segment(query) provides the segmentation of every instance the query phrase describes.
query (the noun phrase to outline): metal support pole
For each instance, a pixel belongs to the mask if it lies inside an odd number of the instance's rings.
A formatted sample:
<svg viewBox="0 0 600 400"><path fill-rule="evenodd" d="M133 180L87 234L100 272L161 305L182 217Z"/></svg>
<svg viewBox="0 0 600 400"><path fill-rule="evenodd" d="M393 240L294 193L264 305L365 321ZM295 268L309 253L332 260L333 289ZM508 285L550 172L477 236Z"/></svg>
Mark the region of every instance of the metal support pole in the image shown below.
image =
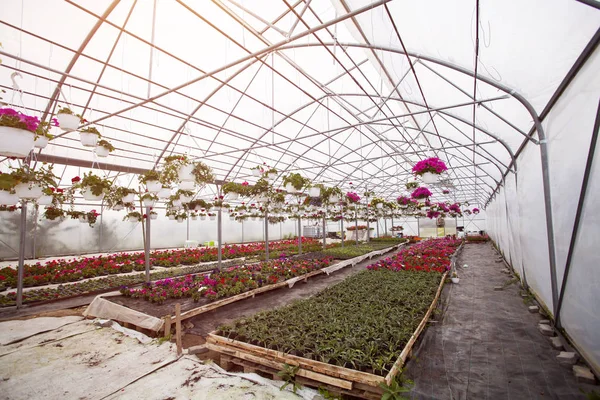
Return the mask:
<svg viewBox="0 0 600 400"><path fill-rule="evenodd" d="M340 222L341 228L341 245L342 249L344 246L344 242L345 236L343 220L344 221L343 207L342 209Z"/></svg>
<svg viewBox="0 0 600 400"><path fill-rule="evenodd" d="M268 210L266 206L265 207L265 211L264 215L265 225L264 230L265 228L265 255L267 262L269 259L269 239L268 224L269 226L268 219Z"/></svg>
<svg viewBox="0 0 600 400"><path fill-rule="evenodd" d="M298 241L299 255L303 254L302 253L302 237L301 222L301 218L299 214L298 217Z"/></svg>
<svg viewBox="0 0 600 400"><path fill-rule="evenodd" d="M189 241L190 233L190 220L189 215L188 213L186 220L186 241Z"/></svg>
<svg viewBox="0 0 600 400"><path fill-rule="evenodd" d="M323 248L325 251L326 247L326 215L324 212L323 217L323 222L322 220L323 228L323 233L322 231L323 237Z"/></svg>
<svg viewBox="0 0 600 400"><path fill-rule="evenodd" d="M150 282L150 250L151 242L150 238L151 228L151 219L150 217L151 207L146 207L145 213L147 216L145 223L146 223L145 247L145 276L146 282Z"/></svg>
<svg viewBox="0 0 600 400"><path fill-rule="evenodd" d="M384 227L385 231L384 236L388 236L387 222L387 218L384 217Z"/></svg>
<svg viewBox="0 0 600 400"><path fill-rule="evenodd" d="M218 250L218 269L221 270L222 266L222 213L221 209L219 209L217 215L217 219L218 219L217 223L218 227L217 228Z"/></svg>
<svg viewBox="0 0 600 400"><path fill-rule="evenodd" d="M358 212L356 204L354 207L355 226L355 234L356 242L357 246L359 242L358 235L358 228L357 230L358 224Z"/></svg>
<svg viewBox="0 0 600 400"><path fill-rule="evenodd" d="M417 221L417 234L420 238L421 237L420 230L420 218L417 217L416 219Z"/></svg>
<svg viewBox="0 0 600 400"><path fill-rule="evenodd" d="M99 236L99 252L102 253L103 245L103 203L104 203L103 201L101 205L100 218L100 222L99 231L100 229Z"/></svg>
<svg viewBox="0 0 600 400"><path fill-rule="evenodd" d="M367 203L367 207L366 211L367 215L366 217L367 221L367 228L366 237L366 241L369 242L370 234L370 223L369 218L370 220L370 211Z"/></svg>
<svg viewBox="0 0 600 400"><path fill-rule="evenodd" d="M377 216L376 227L376 233L378 239L379 237L379 219Z"/></svg>
<svg viewBox="0 0 600 400"><path fill-rule="evenodd" d="M560 295L556 309L555 315L556 327L560 329L562 326L560 318L560 313L564 297L568 276L570 271L572 258L575 246L578 238L580 221L588 189L588 184L593 162L598 136L600 129L600 101L599 103L595 123L590 145L588 152L588 156L581 189L574 223L565 266L564 273L561 285Z"/></svg>
<svg viewBox="0 0 600 400"><path fill-rule="evenodd" d="M242 219L241 222L241 232L242 236L241 238L241 242L244 243L244 219Z"/></svg>
<svg viewBox="0 0 600 400"><path fill-rule="evenodd" d="M34 212L34 223L33 232L32 251L32 255L31 259L36 259L36 241L37 235L38 217L38 213L39 207L36 203L35 205Z"/></svg>
<svg viewBox="0 0 600 400"><path fill-rule="evenodd" d="M392 213L391 218L391 222L392 236L394 233L393 229L394 227L394 216Z"/></svg>
<svg viewBox="0 0 600 400"><path fill-rule="evenodd" d="M16 305L17 309L22 308L23 296L23 289L24 269L25 247L26 234L27 212L27 202L23 199L21 207L20 234L19 251L18 270L17 293Z"/></svg>

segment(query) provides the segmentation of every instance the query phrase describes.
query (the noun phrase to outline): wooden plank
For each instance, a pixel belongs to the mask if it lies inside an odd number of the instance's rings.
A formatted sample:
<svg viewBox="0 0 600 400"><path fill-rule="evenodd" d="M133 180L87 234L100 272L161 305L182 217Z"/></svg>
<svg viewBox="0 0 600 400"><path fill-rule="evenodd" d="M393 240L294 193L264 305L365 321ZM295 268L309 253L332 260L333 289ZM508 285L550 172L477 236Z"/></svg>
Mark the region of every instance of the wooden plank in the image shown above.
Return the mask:
<svg viewBox="0 0 600 400"><path fill-rule="evenodd" d="M178 303L175 306L175 310L176 320L175 318L176 326L176 339L177 351L177 355L180 356L183 354L182 343L182 339L181 335L182 331L181 326L181 305L182 304Z"/></svg>
<svg viewBox="0 0 600 400"><path fill-rule="evenodd" d="M385 381L384 377L333 365L296 356L291 355L273 350L222 337L212 332L207 337L207 342L227 348L233 348L237 350L241 350L251 354L265 357L292 365L299 365L304 368L335 377L340 377L355 382L359 382L375 386Z"/></svg>
<svg viewBox="0 0 600 400"><path fill-rule="evenodd" d="M164 337L169 337L171 333L171 316L169 315L165 317L164 330Z"/></svg>
<svg viewBox="0 0 600 400"><path fill-rule="evenodd" d="M392 381L404 364L414 344L427 323L440 295L448 273L447 270L443 275L434 299L425 315L407 343L400 355L387 375L385 379L386 384L390 385Z"/></svg>
<svg viewBox="0 0 600 400"><path fill-rule="evenodd" d="M250 354L234 348L227 348L221 345L209 343L207 343L207 347L212 350L222 353L223 352L231 357L237 358L270 367L277 371L283 370L286 363L269 360L262 357ZM347 380L340 379L301 368L295 373L300 376L320 382L330 384L334 386L350 390L352 389L353 383ZM296 362L288 365L298 365Z"/></svg>

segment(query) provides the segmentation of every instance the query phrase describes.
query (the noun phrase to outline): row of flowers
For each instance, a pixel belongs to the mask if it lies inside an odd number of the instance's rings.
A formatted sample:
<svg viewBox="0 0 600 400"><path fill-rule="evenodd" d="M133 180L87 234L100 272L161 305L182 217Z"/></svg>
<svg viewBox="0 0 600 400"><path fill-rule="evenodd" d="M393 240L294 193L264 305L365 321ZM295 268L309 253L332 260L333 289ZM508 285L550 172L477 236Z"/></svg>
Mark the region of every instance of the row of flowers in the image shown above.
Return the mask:
<svg viewBox="0 0 600 400"><path fill-rule="evenodd" d="M444 273L450 269L451 263L451 256L462 241L452 238L441 238L422 241L408 248L403 249L392 257L388 257L368 266L367 269L372 270L387 269L395 271L405 270L409 270Z"/></svg>
<svg viewBox="0 0 600 400"><path fill-rule="evenodd" d="M145 270L144 252L128 253L119 253L110 255L70 260L61 259L49 261L45 263L28 264L24 265L24 286L28 287L59 283L74 282L81 279ZM191 265L203 262L217 261L217 247L203 247L194 249L158 250L150 253L150 262L152 266L171 267L182 265ZM265 251L265 246L263 242L258 243L226 245L222 247L222 259L229 259L262 255ZM297 253L297 240L282 240L269 243L269 250L278 257L282 252L288 255ZM17 287L17 269L10 267L5 267L0 270L0 285L7 287ZM309 238L302 238L303 250L307 252L320 250L322 245L318 240Z"/></svg>
<svg viewBox="0 0 600 400"><path fill-rule="evenodd" d="M183 277L166 279L144 284L141 288L131 288L127 286L122 287L120 291L123 296L143 299L160 305L168 299L174 299L186 297L190 297L197 302L203 298L209 301L237 295L244 292L280 282L329 266L331 262L330 257L318 260L293 260L285 259L275 260L251 265L230 267L220 271L216 270L209 274L188 275Z"/></svg>

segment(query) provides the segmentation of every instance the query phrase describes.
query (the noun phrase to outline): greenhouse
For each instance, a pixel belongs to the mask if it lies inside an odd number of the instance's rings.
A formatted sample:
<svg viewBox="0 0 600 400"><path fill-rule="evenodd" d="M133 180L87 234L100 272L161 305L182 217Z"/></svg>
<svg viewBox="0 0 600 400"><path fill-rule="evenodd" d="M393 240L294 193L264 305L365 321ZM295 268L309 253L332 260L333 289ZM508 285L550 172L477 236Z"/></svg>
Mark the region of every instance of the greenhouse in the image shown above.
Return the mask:
<svg viewBox="0 0 600 400"><path fill-rule="evenodd" d="M464 1L336 0L4 0L0 9L0 367L0 390L4 398L131 399L597 399L600 374L600 257L597 252L600 163L595 159L600 123L600 2L594 0Z"/></svg>

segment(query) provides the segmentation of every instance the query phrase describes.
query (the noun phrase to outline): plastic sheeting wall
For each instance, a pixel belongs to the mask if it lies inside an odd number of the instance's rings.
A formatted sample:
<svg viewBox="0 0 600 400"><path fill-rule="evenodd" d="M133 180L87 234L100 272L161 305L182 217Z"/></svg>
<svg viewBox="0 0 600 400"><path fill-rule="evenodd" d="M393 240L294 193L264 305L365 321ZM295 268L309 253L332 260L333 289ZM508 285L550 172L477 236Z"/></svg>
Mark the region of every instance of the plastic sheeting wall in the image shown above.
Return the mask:
<svg viewBox="0 0 600 400"><path fill-rule="evenodd" d="M551 188L552 212L555 236L558 291L561 286L592 132L598 105L600 89L600 51L597 49L577 75L543 122L548 140ZM487 208L488 228L492 237L516 270L525 275L528 284L549 310L553 310L552 294L539 146L529 144L517 160L518 173L516 181L514 175L509 175L505 184ZM600 330L600 315L594 310L600 303L600 275L597 239L600 234L600 214L596 206L600 201L600 162L597 150L590 177L588 190L560 313L563 326L579 350L596 370L600 372L600 342L597 337Z"/></svg>

